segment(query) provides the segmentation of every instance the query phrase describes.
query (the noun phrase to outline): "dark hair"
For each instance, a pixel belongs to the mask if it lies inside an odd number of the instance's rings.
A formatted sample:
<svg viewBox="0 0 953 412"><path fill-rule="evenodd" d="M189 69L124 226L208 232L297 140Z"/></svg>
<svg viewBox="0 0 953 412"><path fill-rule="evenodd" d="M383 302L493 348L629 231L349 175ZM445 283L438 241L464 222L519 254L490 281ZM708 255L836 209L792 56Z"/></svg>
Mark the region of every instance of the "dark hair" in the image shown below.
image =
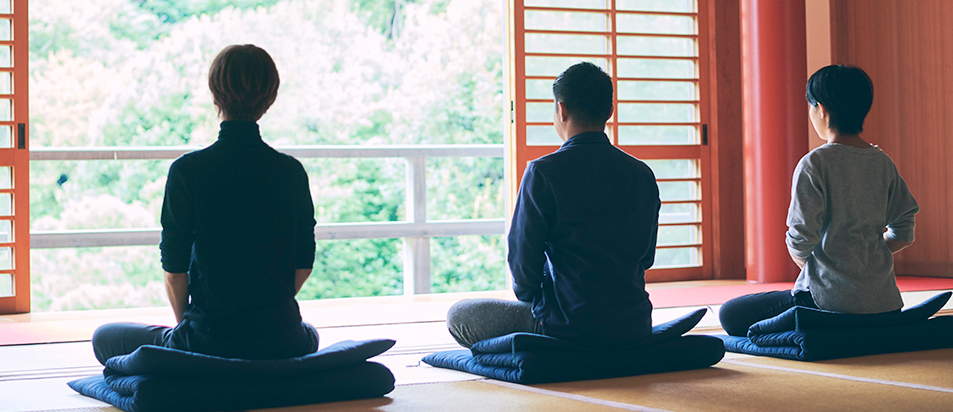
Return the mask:
<svg viewBox="0 0 953 412"><path fill-rule="evenodd" d="M250 44L244 45L232 45L225 48L214 58L209 71L209 86L214 102L222 116L233 120L251 120L256 121L262 117L276 99L279 85L279 76L274 61L265 50Z"/></svg>
<svg viewBox="0 0 953 412"><path fill-rule="evenodd" d="M843 134L856 134L862 132L864 120L872 105L873 99L873 86L870 78L861 68L842 65L831 65L820 69L811 76L807 83L806 90L806 98L810 105L815 106L819 103L824 106L830 116L829 128Z"/></svg>
<svg viewBox="0 0 953 412"><path fill-rule="evenodd" d="M589 62L581 62L570 67L560 74L553 84L553 92L555 100L564 104L571 118L580 125L586 127L596 127L605 124L612 113L613 89L611 78L599 67Z"/></svg>

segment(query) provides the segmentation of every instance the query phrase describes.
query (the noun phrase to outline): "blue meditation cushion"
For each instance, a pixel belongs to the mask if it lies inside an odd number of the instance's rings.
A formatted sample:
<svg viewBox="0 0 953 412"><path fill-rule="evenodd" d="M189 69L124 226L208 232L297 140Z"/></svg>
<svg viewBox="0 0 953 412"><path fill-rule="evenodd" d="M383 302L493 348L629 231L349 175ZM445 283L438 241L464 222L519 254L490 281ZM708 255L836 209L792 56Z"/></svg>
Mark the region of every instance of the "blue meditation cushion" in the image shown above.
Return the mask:
<svg viewBox="0 0 953 412"><path fill-rule="evenodd" d="M248 360L223 358L152 346L143 346L131 354L110 358L103 374L69 382L69 386L79 393L110 403L128 412L241 410L278 407L383 396L394 389L394 376L385 366L366 360L381 353L394 345L394 340L372 340L360 342L346 341L335 344L315 353L296 358L275 360Z"/></svg>
<svg viewBox="0 0 953 412"><path fill-rule="evenodd" d="M151 375L241 379L268 379L274 377L289 377L310 374L365 360L383 353L396 343L392 340L370 340L361 342L345 341L336 343L314 353L295 358L272 360L252 360L225 358L149 345L143 346L128 355L111 357L105 364L108 369L124 375Z"/></svg>
<svg viewBox="0 0 953 412"><path fill-rule="evenodd" d="M583 346L548 336L525 333L517 333L478 342L469 350L439 352L426 356L423 361L433 366L458 370L501 380L524 384L607 378L702 368L716 364L724 355L724 346L719 339L701 335L695 336L680 336L697 324L707 311L702 309L678 319L655 327L651 336L637 343L613 347L599 347Z"/></svg>
<svg viewBox="0 0 953 412"><path fill-rule="evenodd" d="M604 351L611 348L581 346L568 341L544 335L529 333L514 333L509 335L488 339L475 343L471 349L474 353L497 353L531 351L560 351L577 352ZM699 309L677 319L653 327L651 335L643 340L635 343L611 349L623 350L627 347L640 347L675 338L680 336L692 329L704 316L708 309Z"/></svg>
<svg viewBox="0 0 953 412"><path fill-rule="evenodd" d="M775 317L756 323L749 328L748 337L718 336L723 341L727 351L805 361L831 359L887 353L893 353L953 347L953 317L945 316L930 318L946 304L951 296L951 292L945 292L900 312L876 314L845 314L804 307L794 307Z"/></svg>
<svg viewBox="0 0 953 412"><path fill-rule="evenodd" d="M378 363L363 361L312 375L306 375L283 379L258 380L194 379L187 378L143 375L99 375L68 382L69 386L81 394L101 400L128 412L147 412L190 411L203 412L270 408L379 397L394 390L394 378L389 369Z"/></svg>

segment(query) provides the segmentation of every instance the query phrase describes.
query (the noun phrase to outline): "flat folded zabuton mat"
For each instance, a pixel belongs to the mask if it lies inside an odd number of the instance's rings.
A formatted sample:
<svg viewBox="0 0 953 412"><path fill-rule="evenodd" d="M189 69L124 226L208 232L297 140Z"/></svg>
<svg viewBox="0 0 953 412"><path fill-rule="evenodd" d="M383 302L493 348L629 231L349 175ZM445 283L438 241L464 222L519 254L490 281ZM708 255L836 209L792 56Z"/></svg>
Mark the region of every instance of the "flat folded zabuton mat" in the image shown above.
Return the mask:
<svg viewBox="0 0 953 412"><path fill-rule="evenodd" d="M758 322L750 327L747 337L720 335L727 351L802 361L822 360L879 354L927 350L953 347L953 316L931 317L945 305L951 296L951 292L945 292L900 312L876 314L846 314L796 306L774 317Z"/></svg>
<svg viewBox="0 0 953 412"><path fill-rule="evenodd" d="M422 361L433 366L458 370L510 382L525 384L597 379L703 368L717 363L724 355L724 346L719 339L703 335L681 336L697 324L705 314L706 309L701 309L676 320L654 327L651 336L640 342L619 347L599 348L580 346L564 340L537 334L517 333L478 342L469 350L462 350L439 352L424 357Z"/></svg>
<svg viewBox="0 0 953 412"><path fill-rule="evenodd" d="M108 360L103 374L68 382L69 386L81 394L101 400L129 412L172 411L208 411L258 409L384 396L394 389L395 377L385 366L366 360L386 351L394 345L394 340L369 340L359 342L342 341L315 353L295 358L275 360L249 360L224 358L153 346L144 346L127 355L113 357Z"/></svg>

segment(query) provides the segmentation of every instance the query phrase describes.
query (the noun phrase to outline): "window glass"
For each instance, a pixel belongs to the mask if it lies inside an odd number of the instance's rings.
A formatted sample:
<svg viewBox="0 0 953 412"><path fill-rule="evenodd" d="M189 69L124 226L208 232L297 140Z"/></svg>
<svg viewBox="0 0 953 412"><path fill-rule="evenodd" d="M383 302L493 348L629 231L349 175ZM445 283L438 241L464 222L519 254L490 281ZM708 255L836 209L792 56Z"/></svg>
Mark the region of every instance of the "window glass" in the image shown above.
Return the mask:
<svg viewBox="0 0 953 412"><path fill-rule="evenodd" d="M641 36L620 36L618 39L618 52L620 55L643 56L688 57L692 57L696 55L696 43L695 39L685 38L673 38Z"/></svg>
<svg viewBox="0 0 953 412"><path fill-rule="evenodd" d="M698 115L697 106L693 104L654 104L632 103L620 103L618 106L618 113L619 121L625 123L633 122L646 123L692 123L698 121Z"/></svg>
<svg viewBox="0 0 953 412"><path fill-rule="evenodd" d="M676 182L659 182L660 197L662 201L672 201L695 200L700 200L700 192L698 183L691 181L678 181Z"/></svg>
<svg viewBox="0 0 953 412"><path fill-rule="evenodd" d="M13 147L13 139L12 126L4 125L0 125L0 148L9 148Z"/></svg>
<svg viewBox="0 0 953 412"><path fill-rule="evenodd" d="M552 125L546 126L527 126L526 141L528 146L559 146L563 143Z"/></svg>
<svg viewBox="0 0 953 412"><path fill-rule="evenodd" d="M14 237L12 229L13 227L13 222L9 220L0 220L0 243L8 243L13 242Z"/></svg>
<svg viewBox="0 0 953 412"><path fill-rule="evenodd" d="M8 41L12 40L12 21L8 19L0 19L0 41Z"/></svg>
<svg viewBox="0 0 953 412"><path fill-rule="evenodd" d="M701 252L699 248L695 247L687 247L685 248L661 248L656 250L655 262L652 268L665 268L688 267L701 266Z"/></svg>
<svg viewBox="0 0 953 412"><path fill-rule="evenodd" d="M527 113L526 114L526 120L529 122L552 122L554 117L554 103L550 102L545 103L527 103L526 106Z"/></svg>
<svg viewBox="0 0 953 412"><path fill-rule="evenodd" d="M523 5L527 6L565 8L594 9L607 9L607 0L526 0Z"/></svg>
<svg viewBox="0 0 953 412"><path fill-rule="evenodd" d="M667 203L661 205L659 219L659 223L697 223L701 221L700 216L700 209L697 203Z"/></svg>
<svg viewBox="0 0 953 412"><path fill-rule="evenodd" d="M2 166L4 167L0 167L0 189L10 189L13 187L12 172L12 167L6 166Z"/></svg>
<svg viewBox="0 0 953 412"><path fill-rule="evenodd" d="M525 64L526 76L548 76L554 78L571 65L584 61L592 63L598 66L608 73L609 67L607 59L592 58L570 57L531 56L530 56L526 56Z"/></svg>
<svg viewBox="0 0 953 412"><path fill-rule="evenodd" d="M696 178L700 176L700 172L698 168L698 162L693 159L661 160L650 159L644 161L653 171L657 179L673 179Z"/></svg>
<svg viewBox="0 0 953 412"><path fill-rule="evenodd" d="M691 60L657 59L618 58L618 64L619 77L626 78L647 78L670 79L695 79L697 76L697 70L696 63Z"/></svg>
<svg viewBox="0 0 953 412"><path fill-rule="evenodd" d="M576 54L605 54L609 53L608 40L607 36L585 35L541 34L533 33L527 33L525 39L526 52L541 53Z"/></svg>
<svg viewBox="0 0 953 412"><path fill-rule="evenodd" d="M554 98L552 90L553 80L526 80L526 91L527 99L548 99L552 100Z"/></svg>
<svg viewBox="0 0 953 412"><path fill-rule="evenodd" d="M0 270L9 270L13 269L13 248L9 247L0 247Z"/></svg>
<svg viewBox="0 0 953 412"><path fill-rule="evenodd" d="M13 214L13 194L9 193L0 193L0 216L9 216Z"/></svg>
<svg viewBox="0 0 953 412"><path fill-rule="evenodd" d="M12 100L8 99L0 99L0 121L13 121Z"/></svg>
<svg viewBox="0 0 953 412"><path fill-rule="evenodd" d="M650 11L661 12L673 12L692 13L696 11L695 0L616 0L616 6L618 10Z"/></svg>
<svg viewBox="0 0 953 412"><path fill-rule="evenodd" d="M362 0L68 1L30 1L30 142L33 148L111 146L203 148L217 140L220 121L208 89L207 71L212 60L226 45L250 43L264 48L275 61L281 77L280 95L259 122L264 141L275 147L309 145L359 146L464 145L502 145L509 102L504 100L504 2L497 0ZM30 216L34 231L157 228L170 160L121 160L31 161ZM404 158L319 159L298 156L308 174L317 220L322 224L406 221L406 171ZM63 283L34 300L34 311L165 304L162 294L110 300L105 297L131 295L129 288L154 287L132 281L162 272L144 264L103 270L89 261L108 263L116 257L101 250L81 249L50 250L33 272L63 275L42 284ZM316 273L298 299L402 294L401 238L319 242L315 268L330 268L323 276ZM439 161L428 158L427 163L447 168L427 179L428 219L468 220L471 212L487 219L503 219L503 162L500 156ZM571 24L607 24L607 13L593 13L552 25L529 14L543 28ZM476 236L473 241L446 244L447 255L470 253L457 248L491 240ZM468 274L478 283L500 274L489 269ZM587 8L586 1L570 0L549 5ZM0 126L0 146L9 145L11 130ZM135 246L107 248L142 257ZM551 49L560 39L540 38L540 47ZM149 259L159 262L156 248L144 247ZM0 71L0 92L11 83ZM560 70L543 63L538 70L543 73ZM83 291L68 278L83 282ZM605 7L604 0L589 5Z"/></svg>
<svg viewBox="0 0 953 412"><path fill-rule="evenodd" d="M6 273L0 273L0 297L9 297L14 296L14 282L13 275Z"/></svg>
<svg viewBox="0 0 953 412"><path fill-rule="evenodd" d="M618 14L616 18L617 24L617 31L621 33L669 34L690 35L696 34L695 17L683 16L651 15L627 14Z"/></svg>
<svg viewBox="0 0 953 412"><path fill-rule="evenodd" d="M699 143L698 131L696 126L627 126L623 125L619 127L619 145L694 145Z"/></svg>
<svg viewBox="0 0 953 412"><path fill-rule="evenodd" d="M609 31L608 15L603 13L589 13L567 12L526 10L524 22L526 29L545 30L580 31L591 32L604 32Z"/></svg>
<svg viewBox="0 0 953 412"><path fill-rule="evenodd" d="M688 101L697 99L697 88L695 82L661 81L618 81L618 96L619 100L653 100L658 101L673 100Z"/></svg>
<svg viewBox="0 0 953 412"><path fill-rule="evenodd" d="M657 244L660 246L687 245L697 244L701 243L700 231L697 225L681 225L677 226L660 226L659 228Z"/></svg>
<svg viewBox="0 0 953 412"><path fill-rule="evenodd" d="M0 67L11 67L12 63L12 46L0 46Z"/></svg>
<svg viewBox="0 0 953 412"><path fill-rule="evenodd" d="M701 139L704 103L699 89L701 70L699 64L704 60L698 45L706 40L705 32L700 34L696 0L615 0L611 1L523 0L526 10L523 28L516 28L525 41L517 43L525 48L516 52L516 62L523 61L525 72L516 74L517 79L526 76L522 95L516 96L517 115L527 122L525 128L516 131L516 139L525 139L526 146L548 146L554 149L562 144L552 125L552 80L570 66L581 61L592 61L613 78L616 105L605 129L610 140L628 153L645 161L657 176L661 199L659 245L655 267L670 268L695 268L702 264L702 235L711 223L702 220L702 210L710 203L701 197L701 188L707 173L701 167L708 152L698 150ZM519 152L521 146L517 146L516 160L519 165L532 160ZM573 8L577 10L539 10L532 7ZM552 56L545 54L589 55L585 58ZM613 36L597 35L606 27L612 29ZM531 31L571 31L576 33L540 33ZM653 158L663 153L671 159ZM535 157L541 152L535 149L529 152Z"/></svg>

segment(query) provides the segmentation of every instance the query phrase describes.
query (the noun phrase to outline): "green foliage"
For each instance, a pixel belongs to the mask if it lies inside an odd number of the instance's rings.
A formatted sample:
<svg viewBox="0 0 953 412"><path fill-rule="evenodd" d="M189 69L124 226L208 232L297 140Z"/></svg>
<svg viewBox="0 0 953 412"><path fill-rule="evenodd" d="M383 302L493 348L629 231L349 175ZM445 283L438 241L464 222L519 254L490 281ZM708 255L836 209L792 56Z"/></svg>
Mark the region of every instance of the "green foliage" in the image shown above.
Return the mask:
<svg viewBox="0 0 953 412"><path fill-rule="evenodd" d="M227 8L233 8L242 10L260 7L270 7L281 0L130 0L137 3L138 7L157 16L162 23L171 25L202 14L213 15Z"/></svg>
<svg viewBox="0 0 953 412"><path fill-rule="evenodd" d="M164 25L161 16L155 16L134 8L126 9L116 18L109 21L109 28L115 38L121 40L128 40L134 43L138 49L145 49L161 36L167 34L168 26Z"/></svg>
<svg viewBox="0 0 953 412"><path fill-rule="evenodd" d="M503 250L503 236L461 236L459 237L440 237L432 239L432 262L431 271L432 291L436 293L459 292L505 289L505 274Z"/></svg>
<svg viewBox="0 0 953 412"><path fill-rule="evenodd" d="M103 137L102 144L106 146L176 146L189 144L191 136L197 121L189 111L191 99L191 95L186 92L163 95L152 105L144 106L132 101L120 112L118 118L104 127L102 133Z"/></svg>
<svg viewBox="0 0 953 412"><path fill-rule="evenodd" d="M32 271L42 273L32 281L32 304L35 310L67 310L106 309L120 307L140 307L159 306L165 304L163 297L164 288L161 277L153 274L161 273L157 250L153 247L123 247L111 248L49 249L32 251L34 264ZM98 261L98 265L90 265L91 261ZM75 267L86 267L79 272Z"/></svg>
<svg viewBox="0 0 953 412"><path fill-rule="evenodd" d="M30 48L31 60L33 60L38 56L44 56L50 53L54 53L62 49L76 50L81 48L79 42L75 40L78 36L75 36L75 30L68 26L64 25L48 25L38 24L31 20L30 25Z"/></svg>
<svg viewBox="0 0 953 412"><path fill-rule="evenodd" d="M311 276L298 294L298 298L303 300L312 299L373 296L399 295L403 293L402 271L400 263L400 239L358 239L343 241L322 241L317 244L316 264Z"/></svg>
<svg viewBox="0 0 953 412"><path fill-rule="evenodd" d="M61 175L65 174L62 166L51 162L34 162L31 166L30 196L31 220L35 216L48 216L54 218L59 218L64 206L58 198L62 196L61 186L57 182Z"/></svg>
<svg viewBox="0 0 953 412"><path fill-rule="evenodd" d="M312 144L346 144L350 145L503 143L502 52L500 38L501 9L497 0L94 0L63 3L55 0L35 0L31 3L31 143L35 146L203 146L216 140L219 124L207 88L206 70L212 58L226 44L253 43L265 48L275 59L283 80L277 102L260 122L264 139L271 145ZM48 230L157 227L169 161L105 161L33 162L31 168L31 229ZM162 305L165 301L157 247L33 250L33 309L38 311ZM308 172L318 223L404 221L405 163L403 159L301 159ZM318 241L314 271L298 299L391 295L403 293L402 242L400 238ZM496 158L452 159L428 159L428 218L435 220L503 217L503 161ZM502 236L466 236L458 238L436 238L431 241L433 289L439 292L498 289L505 286ZM393 36L393 13L399 7L400 36Z"/></svg>
<svg viewBox="0 0 953 412"><path fill-rule="evenodd" d="M413 2L415 0L351 0L351 9L361 16L367 26L381 33L387 33L392 29L395 17L399 19L398 7L402 6L407 3Z"/></svg>
<svg viewBox="0 0 953 412"><path fill-rule="evenodd" d="M393 120L393 118L391 114L384 110L376 110L368 119L370 123L360 127L355 131L353 136L356 141L365 141L374 137L383 136L388 134L388 130Z"/></svg>

